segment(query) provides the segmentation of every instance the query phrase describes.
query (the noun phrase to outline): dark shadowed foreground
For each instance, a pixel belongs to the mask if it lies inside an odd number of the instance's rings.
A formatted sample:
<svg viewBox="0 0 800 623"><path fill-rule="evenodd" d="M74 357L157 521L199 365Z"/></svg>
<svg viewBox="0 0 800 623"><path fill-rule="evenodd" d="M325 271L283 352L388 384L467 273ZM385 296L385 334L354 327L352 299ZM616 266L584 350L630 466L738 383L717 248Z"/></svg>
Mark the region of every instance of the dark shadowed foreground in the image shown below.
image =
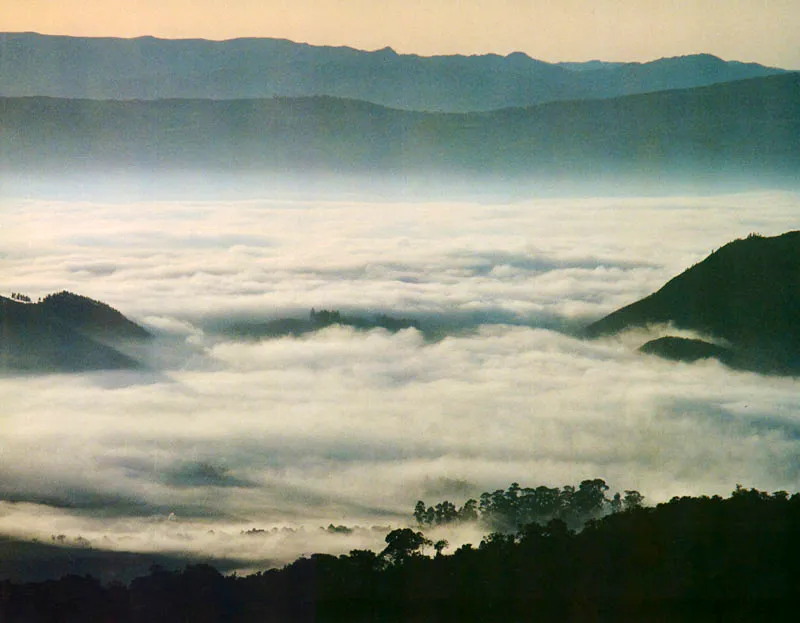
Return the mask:
<svg viewBox="0 0 800 623"><path fill-rule="evenodd" d="M477 548L465 545L451 555L440 554L446 544L437 542L433 559L420 554L429 543L421 533L408 528L390 532L383 553L359 550L338 557L316 554L281 568L244 577L224 576L208 565L194 565L178 573L156 568L127 586L116 584L104 586L90 577L67 576L60 580L33 584L0 583L0 620L8 623L49 621L194 622L335 621L660 621L693 620L755 621L790 620L800 577L800 494L766 493L737 487L731 497L675 498L654 508L630 508L591 522L578 534L560 520L522 525L516 534L490 533Z"/></svg>

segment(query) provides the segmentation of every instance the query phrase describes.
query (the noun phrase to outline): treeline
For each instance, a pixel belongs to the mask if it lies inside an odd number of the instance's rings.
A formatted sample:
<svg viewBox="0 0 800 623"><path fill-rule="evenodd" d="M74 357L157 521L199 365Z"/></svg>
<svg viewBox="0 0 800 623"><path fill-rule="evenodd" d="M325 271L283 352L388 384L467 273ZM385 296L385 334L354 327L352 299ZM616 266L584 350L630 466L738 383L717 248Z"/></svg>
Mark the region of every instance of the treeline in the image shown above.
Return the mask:
<svg viewBox="0 0 800 623"><path fill-rule="evenodd" d="M391 530L391 526L386 526L374 525L370 527L358 526L335 525L331 523L326 527L320 526L319 531L331 534L363 534L373 532L387 533ZM303 534L305 531L303 527L299 529L287 526L281 527L274 527L270 529L253 528L240 531L241 536L255 537L281 535L292 535Z"/></svg>
<svg viewBox="0 0 800 623"><path fill-rule="evenodd" d="M641 507L645 498L636 490L627 490L622 494L618 492L609 498L607 494L609 487L602 479L583 480L578 486L521 488L518 483L512 483L507 489L481 493L479 500L469 499L460 507L446 500L429 507L422 499L416 503L413 516L420 527L445 525L479 520L490 529L504 531L515 531L520 526L534 522L545 523L552 519L560 519L573 529L581 528L587 521L609 514Z"/></svg>
<svg viewBox="0 0 800 623"><path fill-rule="evenodd" d="M54 581L32 584L0 583L0 622L15 623L112 621L122 623L237 623L291 621L504 621L796 621L797 590L800 585L800 494L768 493L738 487L731 497L682 497L652 508L632 508L589 521L580 533L570 529L563 520L527 524L514 534L493 532L476 547L464 545L450 555L442 555L441 541L433 558L425 553L433 545L422 532L407 528L389 532L383 552L356 550L341 556L316 554L277 569L243 577L223 576L208 565L195 565L174 573L157 568L128 585L102 585L94 578L70 576Z"/></svg>
<svg viewBox="0 0 800 623"><path fill-rule="evenodd" d="M309 321L313 328L324 328L336 324L364 330L375 328L382 328L394 332L409 328L415 328L420 330L420 325L414 320L389 316L385 314L379 314L371 318L348 316L342 315L340 311L323 309L318 311L312 307L309 316Z"/></svg>

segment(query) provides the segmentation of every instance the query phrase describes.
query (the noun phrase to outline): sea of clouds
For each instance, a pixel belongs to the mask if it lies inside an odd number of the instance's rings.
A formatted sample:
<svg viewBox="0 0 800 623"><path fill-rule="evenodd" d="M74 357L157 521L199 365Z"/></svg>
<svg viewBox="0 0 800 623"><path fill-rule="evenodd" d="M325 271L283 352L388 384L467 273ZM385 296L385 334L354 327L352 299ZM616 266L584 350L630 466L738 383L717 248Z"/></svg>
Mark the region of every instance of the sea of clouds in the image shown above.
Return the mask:
<svg viewBox="0 0 800 623"><path fill-rule="evenodd" d="M615 490L638 489L652 503L683 494L727 494L739 483L768 490L800 490L800 387L797 380L730 371L714 361L678 365L634 352L650 335L640 333L594 341L579 338L584 324L645 295L725 243L753 232L772 236L796 227L800 193L766 191L698 196L514 197L483 195L479 199L321 192L319 188L277 192L263 184L235 197L108 197L85 192L64 197L11 191L0 197L0 293L39 296L65 289L106 302L157 334L152 344L138 354L148 367L142 372L0 377L0 533L27 538L82 537L103 548L136 551L187 551L240 560L243 567L276 564L312 551L345 552L357 547L381 548L386 526L407 525L416 500L457 502L517 481L523 486L575 484L586 478L604 478ZM394 333L335 326L296 338L234 340L226 325L306 315L312 307L366 316L383 312L435 328L435 338L412 328ZM480 539L477 527L448 535L453 544ZM330 523L364 527L347 536L319 530ZM268 531L252 537L240 534L255 527Z"/></svg>

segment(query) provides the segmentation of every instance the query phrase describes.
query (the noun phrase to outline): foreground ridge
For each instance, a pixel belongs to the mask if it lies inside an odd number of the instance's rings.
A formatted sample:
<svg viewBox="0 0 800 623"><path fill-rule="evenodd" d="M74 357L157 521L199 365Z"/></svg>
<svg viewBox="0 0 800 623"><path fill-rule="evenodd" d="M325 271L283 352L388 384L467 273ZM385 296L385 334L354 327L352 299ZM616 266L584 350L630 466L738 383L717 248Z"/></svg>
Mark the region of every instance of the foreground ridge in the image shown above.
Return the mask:
<svg viewBox="0 0 800 623"><path fill-rule="evenodd" d="M209 565L193 565L178 573L157 568L128 585L103 586L91 577L67 576L58 581L22 585L0 581L0 618L9 623L51 621L55 613L70 612L70 622L105 620L154 623L179 620L215 622L286 621L478 621L791 620L797 582L800 578L800 495L779 491L771 494L738 486L730 497L681 497L652 508L625 509L590 523L578 534L558 520L522 526L516 534L492 533L476 548L464 545L451 555L441 554L447 543L436 543L436 555L431 558L420 553L429 542L422 533L408 528L391 531L381 553L358 549L339 557L314 553L283 568L244 577L222 575Z"/></svg>

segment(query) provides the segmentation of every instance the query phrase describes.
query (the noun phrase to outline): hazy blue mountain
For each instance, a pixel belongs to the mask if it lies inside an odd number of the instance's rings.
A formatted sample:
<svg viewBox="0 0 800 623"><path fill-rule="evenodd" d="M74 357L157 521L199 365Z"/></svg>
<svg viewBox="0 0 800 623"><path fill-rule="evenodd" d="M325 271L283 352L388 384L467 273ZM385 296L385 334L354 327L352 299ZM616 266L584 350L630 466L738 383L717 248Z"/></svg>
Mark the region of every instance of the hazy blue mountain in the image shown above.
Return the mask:
<svg viewBox="0 0 800 623"><path fill-rule="evenodd" d="M583 97L609 97L681 88L687 88L703 86L749 78L760 77L781 72L755 64L732 61L728 62L709 54L697 54L688 56L665 58L646 63L628 63L613 67L606 66L590 71L582 71L580 75L583 91Z"/></svg>
<svg viewBox="0 0 800 623"><path fill-rule="evenodd" d="M800 237L800 230L773 237L750 236L727 244L702 261L671 280L654 294L614 312L589 326L586 332L591 336L612 334L629 328L668 323L682 329L694 330L723 340L729 344L737 366L777 372L797 373L800 369ZM645 350L663 355L675 354L675 358L690 359L691 351L698 355L701 344L681 342L672 337L669 342L651 343ZM702 347L707 355L725 360L728 355L711 344Z"/></svg>
<svg viewBox="0 0 800 623"><path fill-rule="evenodd" d="M616 174L669 180L672 175L687 175L695 179L777 175L796 181L800 164L800 73L604 100L557 102L533 107L467 114L425 113L395 110L364 102L326 97L212 101L208 100L112 101L69 100L37 97L0 99L0 159L6 171L99 169L140 167L153 170L217 169L237 171L403 173L523 176L609 177Z"/></svg>
<svg viewBox="0 0 800 623"><path fill-rule="evenodd" d="M115 349L112 345L121 340L139 340L149 338L149 333L109 306L91 299L65 292L49 296L38 302L23 302L0 296L0 371L13 372L74 372L96 370L130 369L138 367L138 362Z"/></svg>
<svg viewBox="0 0 800 623"><path fill-rule="evenodd" d="M615 69L627 64L623 62L609 62L597 60L590 60L592 61L574 62L557 62L556 65L572 71L588 71L604 69Z"/></svg>
<svg viewBox="0 0 800 623"><path fill-rule="evenodd" d="M279 39L257 38L214 41L196 39L168 40L145 37L130 39L52 36L29 33L0 33L0 97L39 96L86 99L162 99L166 98L229 99L326 95L367 101L399 109L460 112L489 110L561 100L608 97L666 89L691 87L780 73L781 69L721 60L708 54L665 59L647 63L596 63L552 64L533 59L524 54L426 57L398 54L390 48L369 52L343 47L312 46Z"/></svg>

